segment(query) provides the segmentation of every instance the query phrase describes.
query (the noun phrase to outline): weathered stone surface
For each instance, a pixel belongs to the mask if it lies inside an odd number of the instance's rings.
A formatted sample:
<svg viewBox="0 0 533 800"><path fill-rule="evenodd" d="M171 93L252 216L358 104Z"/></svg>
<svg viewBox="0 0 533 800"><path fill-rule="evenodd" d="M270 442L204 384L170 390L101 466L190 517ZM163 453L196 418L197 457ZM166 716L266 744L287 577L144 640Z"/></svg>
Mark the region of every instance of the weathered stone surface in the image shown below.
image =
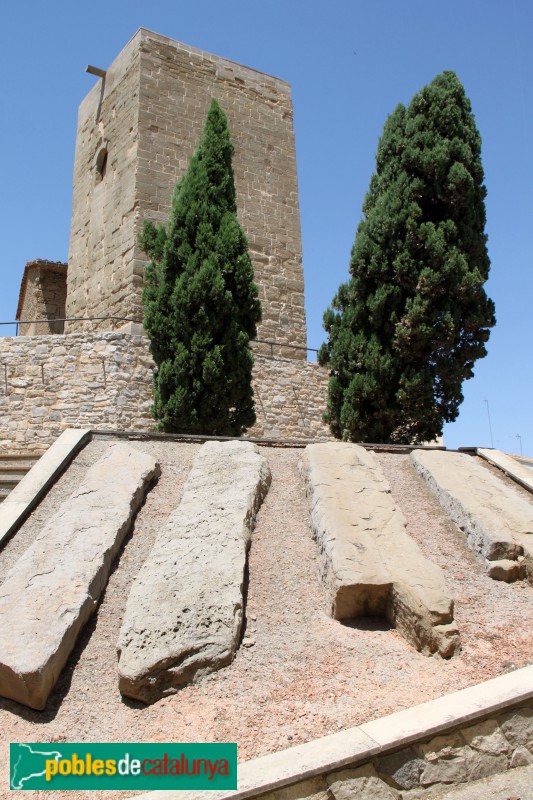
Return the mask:
<svg viewBox="0 0 533 800"><path fill-rule="evenodd" d="M326 779L329 787L329 791L335 800L396 800L401 797L398 792L381 780L372 764L367 764L358 768L345 770L328 775Z"/></svg>
<svg viewBox="0 0 533 800"><path fill-rule="evenodd" d="M456 730L451 732L447 732L434 737L428 741L420 745L420 751L428 761L432 762L442 758L449 758L458 754L462 749L464 745L464 741L460 730Z"/></svg>
<svg viewBox="0 0 533 800"><path fill-rule="evenodd" d="M239 642L243 611L243 588L246 558L256 513L268 490L271 478L266 460L251 442L206 442L199 452L185 486L181 502L171 515L132 587L119 637L119 688L122 693L147 703L173 692L196 677L227 665L233 658Z"/></svg>
<svg viewBox="0 0 533 800"><path fill-rule="evenodd" d="M425 761L419 757L413 749L404 749L379 759L378 766L379 774L387 776L400 789L411 789L419 786L421 772L422 772L426 765Z"/></svg>
<svg viewBox="0 0 533 800"><path fill-rule="evenodd" d="M513 753L510 760L510 767L513 768L533 764L533 755L527 748L523 747L518 747Z"/></svg>
<svg viewBox="0 0 533 800"><path fill-rule="evenodd" d="M492 579L507 582L514 582L520 578L524 569L524 559L520 555L516 561L506 559L495 561L489 561L487 564L487 573Z"/></svg>
<svg viewBox="0 0 533 800"><path fill-rule="evenodd" d="M510 751L510 744L500 729L496 720L492 719L476 724L465 729L462 733L465 743L474 750L494 756L507 755Z"/></svg>
<svg viewBox="0 0 533 800"><path fill-rule="evenodd" d="M333 439L328 426L323 422L323 415L327 404L328 370L315 362L299 361L292 359L275 359L258 355L256 345L251 343L254 351L253 384L257 423L246 432L248 436L271 438L306 439Z"/></svg>
<svg viewBox="0 0 533 800"><path fill-rule="evenodd" d="M417 798L415 793L407 793L402 800L454 800L533 800L533 767L523 767L518 769L486 777L474 782L469 782L463 786L451 787L446 790L441 790L436 793L431 790L424 795L420 794Z"/></svg>
<svg viewBox="0 0 533 800"><path fill-rule="evenodd" d="M519 574L524 574L533 581L533 507L515 491L470 456L463 453L415 450L411 455L413 465L435 493L442 507L466 534L470 546L488 561L516 561L521 556L525 556ZM495 569L498 575L502 574L501 570Z"/></svg>
<svg viewBox="0 0 533 800"><path fill-rule="evenodd" d="M403 517L393 501L388 484L374 454L357 445L344 443L326 443L307 446L301 464L301 471L305 480L314 531L320 551L321 573L329 594L332 615L337 619L348 619L363 615L385 616L418 649L427 654L438 653L444 657L452 656L459 646L459 634L453 619L453 602L447 594L441 569L424 558L417 545L407 534Z"/></svg>
<svg viewBox="0 0 533 800"><path fill-rule="evenodd" d="M496 449L481 448L477 448L476 453L481 457L490 463L496 466L529 491L533 493L533 470L518 461L514 458Z"/></svg>
<svg viewBox="0 0 533 800"><path fill-rule="evenodd" d="M502 732L513 748L524 746L533 754L533 708L524 707L503 716L500 720L500 725Z"/></svg>
<svg viewBox="0 0 533 800"><path fill-rule="evenodd" d="M12 535L31 511L38 503L55 480L77 453L90 440L90 431L86 429L68 429L63 432L10 493L0 506L0 547Z"/></svg>
<svg viewBox="0 0 533 800"><path fill-rule="evenodd" d="M34 542L11 569L0 589L0 694L36 709L42 709L73 647L79 633L96 608L99 597L106 584L113 559L130 527L133 516L143 500L149 482L159 474L159 466L152 458L124 444L113 444L102 458L90 468L80 486L53 516Z"/></svg>
<svg viewBox="0 0 533 800"><path fill-rule="evenodd" d="M465 753L467 776L467 780L474 781L487 776L497 774L506 770L508 765L508 761L507 756L502 754L497 755L467 747Z"/></svg>
<svg viewBox="0 0 533 800"><path fill-rule="evenodd" d="M465 753L461 752L448 758L444 758L428 763L421 774L420 780L421 786L428 786L441 783L441 784L460 783L466 781L468 776Z"/></svg>

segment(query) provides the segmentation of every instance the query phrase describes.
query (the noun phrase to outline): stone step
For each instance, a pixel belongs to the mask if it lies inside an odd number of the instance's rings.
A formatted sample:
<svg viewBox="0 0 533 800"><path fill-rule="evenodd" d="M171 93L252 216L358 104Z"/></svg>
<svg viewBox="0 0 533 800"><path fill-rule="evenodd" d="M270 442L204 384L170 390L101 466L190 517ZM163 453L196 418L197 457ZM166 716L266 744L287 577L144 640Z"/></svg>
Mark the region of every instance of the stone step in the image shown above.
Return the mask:
<svg viewBox="0 0 533 800"><path fill-rule="evenodd" d="M28 471L36 463L38 459L32 460L22 458L15 460L0 458L0 471Z"/></svg>
<svg viewBox="0 0 533 800"><path fill-rule="evenodd" d="M447 592L443 575L439 567L428 561L406 531L404 518L394 503L389 486L375 454L358 445L345 443L325 443L306 446L300 466L301 473L306 485L312 525L320 552L320 572L328 593L332 617L343 620L369 615L386 617L419 651L427 655L437 653L443 657L451 657L460 646L459 633L453 618L453 602Z"/></svg>
<svg viewBox="0 0 533 800"><path fill-rule="evenodd" d="M36 709L43 709L50 693L75 644L77 636L96 608L107 581L112 562L130 528L133 516L143 500L150 482L159 474L159 467L153 458L125 444L110 444L108 451L90 468L79 486L50 519L32 544L10 570L0 588L0 694Z"/></svg>
<svg viewBox="0 0 533 800"><path fill-rule="evenodd" d="M119 655L119 688L122 694L147 703L153 702L194 680L195 676L219 669L232 662L239 643L243 616L243 591L247 555L256 514L272 480L268 464L256 446L249 442L212 442L204 443L198 454L184 488L182 499L158 537L130 592L117 647Z"/></svg>
<svg viewBox="0 0 533 800"><path fill-rule="evenodd" d="M0 457L0 502L2 502L24 477L38 460L38 456L23 454L2 454Z"/></svg>
<svg viewBox="0 0 533 800"><path fill-rule="evenodd" d="M0 468L0 485L9 487L10 488L14 488L27 473L29 470L22 471L18 470L17 471L13 470L5 471Z"/></svg>
<svg viewBox="0 0 533 800"><path fill-rule="evenodd" d="M465 532L471 548L484 558L489 576L495 579L509 582L521 578L527 578L533 582L533 506L514 489L478 462L476 458L463 453L414 450L410 457L417 471L433 491L442 507L455 523Z"/></svg>
<svg viewBox="0 0 533 800"><path fill-rule="evenodd" d="M40 457L40 455L32 453L2 453L0 456L0 464L20 461L26 461L30 463L35 463Z"/></svg>

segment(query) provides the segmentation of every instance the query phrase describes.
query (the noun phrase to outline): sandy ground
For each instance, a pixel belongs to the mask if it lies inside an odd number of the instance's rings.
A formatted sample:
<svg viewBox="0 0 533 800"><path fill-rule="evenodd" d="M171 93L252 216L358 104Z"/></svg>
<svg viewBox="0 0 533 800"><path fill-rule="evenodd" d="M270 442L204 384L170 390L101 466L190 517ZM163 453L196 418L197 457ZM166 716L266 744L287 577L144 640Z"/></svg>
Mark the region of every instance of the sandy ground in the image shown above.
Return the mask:
<svg viewBox="0 0 533 800"><path fill-rule="evenodd" d="M483 564L467 547L464 535L449 521L405 455L380 454L379 458L407 522L408 530L427 556L444 569L462 639L462 652L450 661L420 655L382 619L362 619L344 625L328 617L325 595L317 577L316 546L312 537L305 495L297 469L301 449L263 448L273 475L272 487L260 511L250 550L246 613L246 636L254 641L253 646L240 648L232 665L149 707L122 699L117 688L116 643L129 588L168 513L176 506L198 445L132 442L132 446L153 454L161 463L162 475L137 516L134 528L120 553L98 612L86 627L43 712L36 712L0 697L0 796L21 800L28 794L8 790L9 741L136 742L238 741L239 762L319 737L448 693L533 662L533 588L525 583L503 584L487 578ZM97 439L78 455L73 465L0 555L0 581L48 517L107 445ZM47 800L131 797L132 792L50 792L32 794ZM530 495L519 488L515 489L533 505Z"/></svg>

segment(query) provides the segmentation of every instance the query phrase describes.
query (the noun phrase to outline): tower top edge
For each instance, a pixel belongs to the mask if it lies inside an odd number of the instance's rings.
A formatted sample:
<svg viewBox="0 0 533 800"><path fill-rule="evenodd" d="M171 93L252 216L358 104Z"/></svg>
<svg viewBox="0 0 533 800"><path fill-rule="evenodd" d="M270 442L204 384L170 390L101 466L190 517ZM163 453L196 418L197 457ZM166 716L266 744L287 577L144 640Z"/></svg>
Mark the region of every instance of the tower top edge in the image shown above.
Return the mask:
<svg viewBox="0 0 533 800"><path fill-rule="evenodd" d="M281 85L290 91L291 87L290 83L284 79L270 74L241 63L193 46L186 44L167 36L163 35L148 28L141 26L133 35L124 46L116 58L138 39L140 41L153 39L173 47L177 50L181 50L201 57L236 66L245 71L259 75L272 80Z"/></svg>

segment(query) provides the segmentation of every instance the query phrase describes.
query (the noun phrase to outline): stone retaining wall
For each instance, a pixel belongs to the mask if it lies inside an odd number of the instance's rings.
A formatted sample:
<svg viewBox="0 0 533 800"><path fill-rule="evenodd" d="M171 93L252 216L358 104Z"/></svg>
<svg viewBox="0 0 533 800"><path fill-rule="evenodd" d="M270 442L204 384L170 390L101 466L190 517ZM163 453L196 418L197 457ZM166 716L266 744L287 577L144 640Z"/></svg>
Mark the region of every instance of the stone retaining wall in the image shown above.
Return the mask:
<svg viewBox="0 0 533 800"><path fill-rule="evenodd" d="M66 427L146 431L155 430L150 411L153 362L144 336L112 332L105 333L7 337L0 338L0 451L13 453L24 452L43 453ZM275 359L256 355L254 382L257 422L249 432L251 436L308 439L329 435L321 417L326 404L327 372L314 363L293 360Z"/></svg>
<svg viewBox="0 0 533 800"><path fill-rule="evenodd" d="M7 452L28 452L43 453L66 427L148 430L154 428L150 412L151 398L150 389L153 363L144 337L113 333L101 334L57 335L9 338L0 338L0 450Z"/></svg>
<svg viewBox="0 0 533 800"><path fill-rule="evenodd" d="M379 755L363 764L329 771L311 779L305 779L286 788L262 794L260 800L287 800L288 796L302 800L351 800L355 798L366 800L428 800L452 786L470 782L517 767L533 764L533 705L529 703L501 713L473 725L464 726L388 754Z"/></svg>

